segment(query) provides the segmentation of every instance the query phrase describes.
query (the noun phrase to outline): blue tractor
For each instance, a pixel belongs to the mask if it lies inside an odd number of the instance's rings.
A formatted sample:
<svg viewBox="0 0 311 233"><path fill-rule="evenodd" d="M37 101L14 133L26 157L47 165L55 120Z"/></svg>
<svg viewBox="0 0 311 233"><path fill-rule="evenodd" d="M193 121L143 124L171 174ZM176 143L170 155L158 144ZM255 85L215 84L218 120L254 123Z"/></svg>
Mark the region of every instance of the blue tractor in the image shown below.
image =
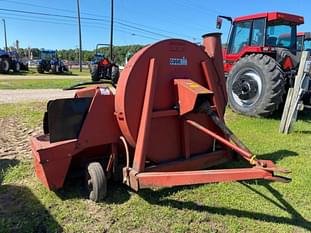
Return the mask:
<svg viewBox="0 0 311 233"><path fill-rule="evenodd" d="M57 51L55 50L41 50L40 53L40 58L38 66L37 64L37 69L38 73L51 72L56 74L57 73L61 73L70 71L69 70L67 66L66 66L62 60L58 58Z"/></svg>
<svg viewBox="0 0 311 233"><path fill-rule="evenodd" d="M18 51L10 51L8 52L4 50L0 49L0 73L4 73L5 74L9 73L10 70L12 70L15 72L20 72L21 68L20 62L19 60L19 56L17 52Z"/></svg>

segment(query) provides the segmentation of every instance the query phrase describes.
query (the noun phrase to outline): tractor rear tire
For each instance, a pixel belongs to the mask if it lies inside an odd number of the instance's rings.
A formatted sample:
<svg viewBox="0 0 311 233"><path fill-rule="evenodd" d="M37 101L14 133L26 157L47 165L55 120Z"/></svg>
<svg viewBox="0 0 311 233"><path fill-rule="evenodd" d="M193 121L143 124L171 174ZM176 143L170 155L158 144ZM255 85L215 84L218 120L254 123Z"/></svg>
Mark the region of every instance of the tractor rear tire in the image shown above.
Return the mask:
<svg viewBox="0 0 311 233"><path fill-rule="evenodd" d="M93 162L88 165L86 175L86 180L89 193L89 199L93 201L98 202L102 200L106 197L107 193L107 180L103 169L100 163L98 162Z"/></svg>
<svg viewBox="0 0 311 233"><path fill-rule="evenodd" d="M63 65L62 68L62 72L69 72L69 68L67 66Z"/></svg>
<svg viewBox="0 0 311 233"><path fill-rule="evenodd" d="M228 103L232 110L247 116L260 117L266 117L274 113L279 107L279 106L283 101L283 96L285 92L285 85L284 76L279 64L271 57L261 54L252 54L239 60L233 67L228 76L227 83Z"/></svg>
<svg viewBox="0 0 311 233"><path fill-rule="evenodd" d="M114 66L112 67L111 76L111 80L113 84L117 84L118 80L120 75L119 68L118 66Z"/></svg>
<svg viewBox="0 0 311 233"><path fill-rule="evenodd" d="M44 70L42 66L40 65L38 65L37 68L37 72L41 74L45 73L44 72Z"/></svg>
<svg viewBox="0 0 311 233"><path fill-rule="evenodd" d="M8 74L10 69L10 64L8 59L6 58L1 58L1 60L0 65L1 65L0 69L1 73Z"/></svg>
<svg viewBox="0 0 311 233"><path fill-rule="evenodd" d="M97 82L95 81L100 81L100 78L99 73L97 67L93 66L91 66L90 70L92 81Z"/></svg>

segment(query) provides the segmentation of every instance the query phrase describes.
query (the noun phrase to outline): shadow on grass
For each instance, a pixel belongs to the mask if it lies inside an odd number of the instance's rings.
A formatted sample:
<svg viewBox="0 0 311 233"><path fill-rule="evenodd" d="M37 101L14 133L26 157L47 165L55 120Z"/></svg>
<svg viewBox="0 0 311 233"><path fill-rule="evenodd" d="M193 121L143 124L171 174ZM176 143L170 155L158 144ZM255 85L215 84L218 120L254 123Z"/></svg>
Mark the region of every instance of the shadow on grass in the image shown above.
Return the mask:
<svg viewBox="0 0 311 233"><path fill-rule="evenodd" d="M46 76L50 75L54 75L65 76L80 76L78 74L72 73L70 70L69 72L57 73L51 73L53 72L45 73L47 72L40 74L38 72L38 75L48 75Z"/></svg>
<svg viewBox="0 0 311 233"><path fill-rule="evenodd" d="M256 155L257 159L262 160L270 160L276 163L287 157L297 156L300 155L296 152L288 150L280 150L273 152L264 154ZM215 170L216 169L222 169L241 168L248 168L252 167L249 163L240 156L238 154L234 153L234 160L230 162L214 167ZM214 169L213 168L209 168L212 169Z"/></svg>
<svg viewBox="0 0 311 233"><path fill-rule="evenodd" d="M80 176L74 177L68 177L65 182L64 187L56 192L56 193L60 199L64 200L80 198L88 199L87 189L84 183L84 178ZM110 182L109 180L108 187L107 196L103 202L110 204L122 204L130 199L130 188L120 183ZM259 159L267 159L271 160L275 162L279 161L286 157L291 156L297 156L299 155L295 152L287 150L280 150L272 153L264 154L258 156ZM241 160L231 161L233 162L223 164L209 169L244 168L251 167L248 162L247 162L241 158ZM172 193L177 188L172 188ZM190 188L189 187L183 187L186 189ZM177 190L183 189L179 187Z"/></svg>
<svg viewBox="0 0 311 233"><path fill-rule="evenodd" d="M263 159L272 160L273 162L277 162L283 160L281 159L288 157L296 156L300 155L296 152L288 150L279 150L274 152L258 155L257 156L258 159Z"/></svg>
<svg viewBox="0 0 311 233"><path fill-rule="evenodd" d="M28 70L30 71L11 72L10 71L7 75L6 73L7 76L13 75L18 76L33 76L35 77L41 75L39 76L45 75L49 76L49 75L72 76L79 76L79 74L76 74L70 71L66 72L58 73L47 72L43 73L42 74L37 72L33 70Z"/></svg>
<svg viewBox="0 0 311 233"><path fill-rule="evenodd" d="M37 199L31 191L31 190L24 186L20 186L10 185L7 184L3 185L2 184L6 170L10 168L19 164L19 160L13 159L0 159L0 232L14 233L17 232L21 233L24 232L35 232L39 233L52 232L61 232L64 230L62 228L49 213L41 203Z"/></svg>
<svg viewBox="0 0 311 233"><path fill-rule="evenodd" d="M87 189L84 182L83 183L83 178L79 177L81 178L73 178L67 179L63 188L55 192L57 196L63 200L75 199L78 198L88 199L88 196ZM112 204L122 204L126 202L130 199L130 192L129 187L120 183L110 181L112 182L108 182L107 193L107 194L106 198L102 201L103 203Z"/></svg>
<svg viewBox="0 0 311 233"><path fill-rule="evenodd" d="M19 72L10 72L7 74L6 75L10 76L11 75L26 76L30 74L34 74L36 72L28 71L21 71Z"/></svg>
<svg viewBox="0 0 311 233"><path fill-rule="evenodd" d="M62 228L52 216L50 215L48 210L40 203L32 192L28 188L23 186L5 185L0 185L0 232L14 233L16 232L21 233L26 232L24 233L34 232L40 233L53 232L63 232Z"/></svg>
<svg viewBox="0 0 311 233"><path fill-rule="evenodd" d="M298 120L307 121L307 122L311 121L311 110L306 108L306 109L302 110L304 111L299 111L298 114ZM282 105L279 109L270 116L266 117L268 119L281 120L283 112L284 105L283 107Z"/></svg>
<svg viewBox="0 0 311 233"><path fill-rule="evenodd" d="M256 190L246 183L243 183L243 185L273 204L284 211L286 211L292 217L275 216L267 214L243 210L232 208L214 207L198 204L194 202L190 201L181 201L169 199L166 198L167 196L180 191L187 189L191 189L197 186L180 187L170 188L164 188L158 191L154 191L149 189L140 191L139 195L151 204L163 206L167 206L181 210L185 209L193 211L202 212L206 212L212 214L227 216L232 216L246 218L259 221L266 222L282 224L286 224L303 228L306 230L311 231L311 222L306 219L291 205L287 202L277 190L270 186L268 181L257 181L257 184L260 184L267 188L268 191L274 196L276 200L270 198L264 194Z"/></svg>
<svg viewBox="0 0 311 233"><path fill-rule="evenodd" d="M300 130L302 131L295 131L295 133L303 134L308 135L310 135L311 133L311 129L310 131L304 130ZM311 121L310 122L311 124Z"/></svg>

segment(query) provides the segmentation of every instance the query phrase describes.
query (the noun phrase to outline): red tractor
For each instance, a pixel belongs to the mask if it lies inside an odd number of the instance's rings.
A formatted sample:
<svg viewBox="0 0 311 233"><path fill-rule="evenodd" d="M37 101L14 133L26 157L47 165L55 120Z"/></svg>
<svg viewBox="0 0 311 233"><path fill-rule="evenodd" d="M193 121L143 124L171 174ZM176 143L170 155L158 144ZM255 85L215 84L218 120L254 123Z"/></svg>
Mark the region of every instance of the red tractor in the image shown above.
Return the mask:
<svg viewBox="0 0 311 233"><path fill-rule="evenodd" d="M108 52L110 53L110 58L104 53L100 52L100 50L111 45L108 44L97 44L96 47L95 54L92 59L89 66L91 75L92 81L100 81L100 79L106 79L111 80L115 85L118 81L119 75L119 67L113 60L112 51Z"/></svg>
<svg viewBox="0 0 311 233"><path fill-rule="evenodd" d="M300 51L309 50L310 52L311 48L311 32L298 32L297 35L297 50Z"/></svg>
<svg viewBox="0 0 311 233"><path fill-rule="evenodd" d="M217 28L221 29L222 19L228 19L232 24L227 48L224 51L224 67L227 79L228 102L233 111L246 115L260 117L270 116L274 111L278 109L288 88L292 83L298 69L300 58L297 52L297 41L296 37L297 31L297 26L304 23L304 17L285 13L275 12L270 13L263 13L240 17L234 19L224 16L217 16ZM288 35L288 39L284 40L284 35Z"/></svg>

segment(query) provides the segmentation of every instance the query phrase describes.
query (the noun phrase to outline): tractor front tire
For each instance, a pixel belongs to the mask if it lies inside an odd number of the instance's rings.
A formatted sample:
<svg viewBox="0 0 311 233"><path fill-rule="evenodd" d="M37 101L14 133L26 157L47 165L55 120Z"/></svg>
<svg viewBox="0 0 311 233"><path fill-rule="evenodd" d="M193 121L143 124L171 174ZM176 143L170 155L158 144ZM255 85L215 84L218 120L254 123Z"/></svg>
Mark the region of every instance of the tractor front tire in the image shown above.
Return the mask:
<svg viewBox="0 0 311 233"><path fill-rule="evenodd" d="M285 92L285 85L284 76L279 64L271 57L261 54L252 54L242 58L234 65L228 76L227 83L228 103L232 110L241 114L256 117L267 117L275 112L283 101L283 96Z"/></svg>
<svg viewBox="0 0 311 233"><path fill-rule="evenodd" d="M0 69L1 73L8 74L10 69L10 64L8 59L6 58L2 58L1 61L0 65L1 65Z"/></svg>
<svg viewBox="0 0 311 233"><path fill-rule="evenodd" d="M15 72L19 73L21 69L21 66L19 62L16 62L14 66L14 72Z"/></svg>
<svg viewBox="0 0 311 233"><path fill-rule="evenodd" d="M86 173L86 179L89 197L89 199L93 201L98 202L102 200L106 197L107 193L107 180L103 169L100 163L98 162L93 162L88 165Z"/></svg>
<svg viewBox="0 0 311 233"><path fill-rule="evenodd" d="M56 74L57 72L57 65L51 65L51 70L53 74Z"/></svg>

